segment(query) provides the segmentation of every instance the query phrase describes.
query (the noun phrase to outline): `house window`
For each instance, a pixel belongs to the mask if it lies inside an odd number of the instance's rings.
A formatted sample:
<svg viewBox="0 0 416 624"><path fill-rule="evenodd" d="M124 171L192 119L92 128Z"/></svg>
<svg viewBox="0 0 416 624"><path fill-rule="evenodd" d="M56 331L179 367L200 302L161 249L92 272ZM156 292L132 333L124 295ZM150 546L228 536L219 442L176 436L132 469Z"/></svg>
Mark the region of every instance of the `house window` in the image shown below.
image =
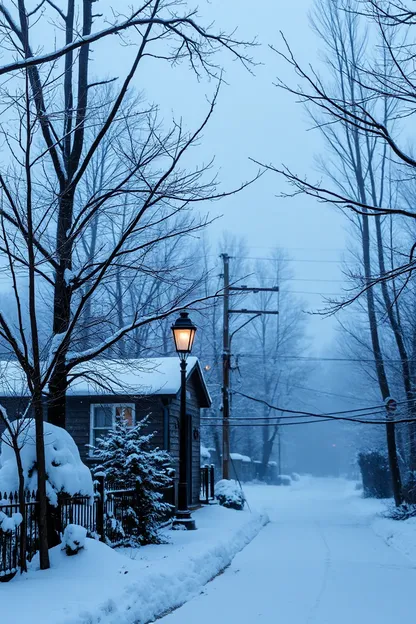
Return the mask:
<svg viewBox="0 0 416 624"><path fill-rule="evenodd" d="M98 438L105 437L115 424L116 419L121 418L125 420L130 428L135 425L135 409L133 404L91 404L91 411L90 444L96 446ZM94 450L90 449L90 454L92 454Z"/></svg>

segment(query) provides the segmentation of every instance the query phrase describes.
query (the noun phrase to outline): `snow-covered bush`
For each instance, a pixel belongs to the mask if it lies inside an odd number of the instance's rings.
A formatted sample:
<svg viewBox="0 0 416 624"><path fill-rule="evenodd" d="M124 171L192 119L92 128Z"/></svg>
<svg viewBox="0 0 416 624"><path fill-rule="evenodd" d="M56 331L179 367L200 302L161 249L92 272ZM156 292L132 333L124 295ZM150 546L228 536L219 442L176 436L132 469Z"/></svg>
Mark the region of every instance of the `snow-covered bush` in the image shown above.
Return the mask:
<svg viewBox="0 0 416 624"><path fill-rule="evenodd" d="M296 482L300 481L300 475L297 473L291 473L291 479Z"/></svg>
<svg viewBox="0 0 416 624"><path fill-rule="evenodd" d="M87 535L87 531L84 527L74 524L69 524L65 529L62 542L63 548L68 556L76 555L80 550L84 548Z"/></svg>
<svg viewBox="0 0 416 624"><path fill-rule="evenodd" d="M358 464L362 475L363 491L364 497L383 498L389 498L392 492L391 485L391 481L389 465L387 457L379 452L376 451L360 452L358 458Z"/></svg>
<svg viewBox="0 0 416 624"><path fill-rule="evenodd" d="M407 476L403 485L403 491L402 491L404 499L408 504L415 505L416 503L416 472L412 471Z"/></svg>
<svg viewBox="0 0 416 624"><path fill-rule="evenodd" d="M120 503L126 506L123 512L128 527L125 535L116 518L109 518L113 529L117 531L117 545L134 546L162 542L158 531L160 523L172 509L171 505L163 501L163 490L173 485L170 473L170 456L166 451L151 448L150 444L154 434L142 434L148 419L144 419L131 428L124 419L117 419L113 428L105 438L99 439L97 445L94 449L94 456L99 462L96 468L96 473L103 473L108 480L113 480L130 487L134 484L136 491L134 501L130 501L126 498Z"/></svg>
<svg viewBox="0 0 416 624"><path fill-rule="evenodd" d="M391 505L383 515L387 518L394 520L406 520L410 518L416 517L416 504L411 504L404 503L398 507Z"/></svg>
<svg viewBox="0 0 416 624"><path fill-rule="evenodd" d="M72 495L81 495L93 497L93 485L92 476L89 468L82 463L78 449L73 439L69 433L61 428L45 422L44 426L45 458L47 478L47 496L52 505L57 505L57 495L62 492ZM18 428L18 421L11 423L19 432L18 439L26 489L33 491L37 490L35 423L34 419L28 419L23 427ZM0 492L13 492L18 490L19 482L15 452L10 445L9 434L6 430L2 435L0 453Z"/></svg>
<svg viewBox="0 0 416 624"><path fill-rule="evenodd" d="M277 478L276 485L286 486L290 486L292 482L292 480L290 476L288 475L278 475Z"/></svg>
<svg viewBox="0 0 416 624"><path fill-rule="evenodd" d="M215 486L215 496L219 503L221 505L225 507L238 510L242 510L244 508L245 500L244 494L241 488L236 481L223 479L218 482Z"/></svg>

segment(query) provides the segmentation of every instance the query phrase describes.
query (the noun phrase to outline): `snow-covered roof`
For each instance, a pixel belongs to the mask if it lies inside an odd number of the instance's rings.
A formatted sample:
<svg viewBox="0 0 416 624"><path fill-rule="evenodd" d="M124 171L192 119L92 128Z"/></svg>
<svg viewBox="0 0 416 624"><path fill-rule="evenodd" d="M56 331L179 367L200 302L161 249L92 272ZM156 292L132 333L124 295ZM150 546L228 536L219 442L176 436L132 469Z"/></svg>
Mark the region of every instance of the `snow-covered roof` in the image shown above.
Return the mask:
<svg viewBox="0 0 416 624"><path fill-rule="evenodd" d="M180 389L181 380L179 359L175 357L117 360L98 359L76 366L70 371L70 376L73 380L67 391L67 396L106 396L118 394L131 395L169 395L176 396ZM24 374L19 364L15 361L0 361L0 396L28 396L28 390ZM200 380L203 392L206 396L206 406L210 406L211 401L198 358L192 356L188 358L187 378L196 373Z"/></svg>
<svg viewBox="0 0 416 624"><path fill-rule="evenodd" d="M233 460L239 460L243 462L244 463L251 463L252 459L248 456L242 455L238 453L230 453L230 458Z"/></svg>

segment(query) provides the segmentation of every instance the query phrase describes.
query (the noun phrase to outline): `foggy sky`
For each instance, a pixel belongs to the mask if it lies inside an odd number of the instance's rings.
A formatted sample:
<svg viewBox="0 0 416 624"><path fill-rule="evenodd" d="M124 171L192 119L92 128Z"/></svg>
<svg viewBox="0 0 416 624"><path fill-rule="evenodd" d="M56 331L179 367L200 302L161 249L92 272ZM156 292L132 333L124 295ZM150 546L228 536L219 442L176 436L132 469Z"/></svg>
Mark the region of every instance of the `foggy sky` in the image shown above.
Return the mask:
<svg viewBox="0 0 416 624"><path fill-rule="evenodd" d="M315 166L314 156L323 147L318 131L309 131L310 123L304 110L291 95L272 85L276 75L296 85L298 79L268 46L282 47L280 31L284 33L301 61L318 63L317 40L308 23L309 0L288 1L262 0L255 5L247 0L213 0L199 3L201 17L205 24L214 20L219 29L231 31L237 27L237 37L246 40L256 39L259 45L250 52L256 65L252 67L253 76L228 54L222 54L219 60L225 65L224 81L214 115L204 134L202 144L191 154L199 162L208 162L215 155L215 165L224 190L232 189L255 174L258 169L248 158L278 165L286 164L296 172L316 181L322 178ZM303 280L342 280L340 261L345 248L345 219L340 213L303 196L285 200L275 196L289 188L283 180L270 173L244 192L209 206L210 215L224 215L209 228L209 239L215 244L225 230L245 238L252 257L265 256L276 246L284 248L292 259L290 265L296 279L290 284L281 285L299 293L308 311L324 307L320 294L305 295L306 292L339 294L342 289L342 282L308 281ZM216 83L205 80L197 81L186 65L172 68L162 61L147 59L135 78L136 89L144 89L145 97L158 104L167 126L172 117L181 118L188 129L193 129L204 117ZM105 44L106 70L110 76L123 76L135 52L134 48L121 48L117 39L109 40ZM319 352L333 343L335 320L310 317L309 332L315 349ZM119 0L116 7L130 6L131 0Z"/></svg>

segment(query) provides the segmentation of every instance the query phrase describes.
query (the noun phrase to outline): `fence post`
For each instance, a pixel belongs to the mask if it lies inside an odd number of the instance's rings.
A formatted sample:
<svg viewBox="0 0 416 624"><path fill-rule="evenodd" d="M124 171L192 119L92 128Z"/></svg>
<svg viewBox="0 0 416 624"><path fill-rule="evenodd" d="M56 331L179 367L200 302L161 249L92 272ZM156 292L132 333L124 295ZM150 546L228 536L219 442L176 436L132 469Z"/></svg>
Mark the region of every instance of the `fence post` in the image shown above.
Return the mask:
<svg viewBox="0 0 416 624"><path fill-rule="evenodd" d="M105 542L105 479L104 475L97 475L96 479L98 483L97 490L98 495L97 506L96 528L97 532L100 536L100 541Z"/></svg>
<svg viewBox="0 0 416 624"><path fill-rule="evenodd" d="M209 479L208 466L204 466L203 469L204 492L205 494L205 504L209 504Z"/></svg>
<svg viewBox="0 0 416 624"><path fill-rule="evenodd" d="M215 473L214 464L211 464L210 467L210 495L211 499L214 499L215 497Z"/></svg>

